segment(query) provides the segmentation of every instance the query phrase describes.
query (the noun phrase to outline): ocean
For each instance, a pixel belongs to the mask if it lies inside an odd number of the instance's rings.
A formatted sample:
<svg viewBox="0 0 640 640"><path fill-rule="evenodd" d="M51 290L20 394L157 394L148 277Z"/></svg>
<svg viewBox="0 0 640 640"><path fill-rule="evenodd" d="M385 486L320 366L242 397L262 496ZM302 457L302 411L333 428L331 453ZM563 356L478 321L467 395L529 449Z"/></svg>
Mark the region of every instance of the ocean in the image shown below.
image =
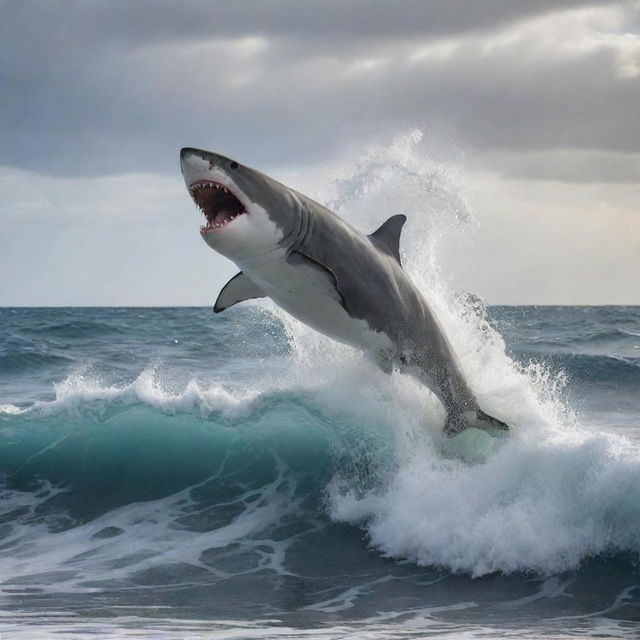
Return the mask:
<svg viewBox="0 0 640 640"><path fill-rule="evenodd" d="M640 621L640 307L485 307L472 296L451 296L435 305L483 408L513 426L508 437L442 438L442 409L429 391L403 374L384 375L357 351L314 333L268 303L247 303L216 316L207 308L0 308L0 638L9 639L145 638L187 640L206 638L478 638L639 637Z"/></svg>

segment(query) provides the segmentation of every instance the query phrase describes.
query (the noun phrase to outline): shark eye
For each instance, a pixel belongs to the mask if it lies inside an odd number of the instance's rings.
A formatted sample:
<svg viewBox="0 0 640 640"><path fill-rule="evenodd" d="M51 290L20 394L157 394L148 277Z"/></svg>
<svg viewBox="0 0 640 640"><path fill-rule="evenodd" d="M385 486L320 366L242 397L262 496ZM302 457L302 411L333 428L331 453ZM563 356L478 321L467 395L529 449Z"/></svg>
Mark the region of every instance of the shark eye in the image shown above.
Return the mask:
<svg viewBox="0 0 640 640"><path fill-rule="evenodd" d="M230 167L233 169L237 169L239 165L238 164L236 161L232 161L230 164Z"/></svg>

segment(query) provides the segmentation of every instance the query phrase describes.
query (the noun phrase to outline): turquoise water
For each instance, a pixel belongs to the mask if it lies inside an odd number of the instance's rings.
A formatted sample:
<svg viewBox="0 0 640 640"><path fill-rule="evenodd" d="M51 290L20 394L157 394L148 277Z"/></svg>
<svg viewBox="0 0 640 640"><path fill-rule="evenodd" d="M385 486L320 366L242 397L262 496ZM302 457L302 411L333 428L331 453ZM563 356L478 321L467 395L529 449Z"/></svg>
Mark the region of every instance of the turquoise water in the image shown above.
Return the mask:
<svg viewBox="0 0 640 640"><path fill-rule="evenodd" d="M640 614L640 584L637 561L640 548L640 307L494 307L487 310L467 302L462 314L444 322L482 405L514 427L509 439L446 443L441 436L442 412L432 395L408 377L380 373L360 354L304 329L271 306L248 305L217 316L202 308L0 309L0 467L2 482L0 528L0 632L3 638L151 637L155 638L346 637L537 637L598 634L614 637L637 637Z"/></svg>

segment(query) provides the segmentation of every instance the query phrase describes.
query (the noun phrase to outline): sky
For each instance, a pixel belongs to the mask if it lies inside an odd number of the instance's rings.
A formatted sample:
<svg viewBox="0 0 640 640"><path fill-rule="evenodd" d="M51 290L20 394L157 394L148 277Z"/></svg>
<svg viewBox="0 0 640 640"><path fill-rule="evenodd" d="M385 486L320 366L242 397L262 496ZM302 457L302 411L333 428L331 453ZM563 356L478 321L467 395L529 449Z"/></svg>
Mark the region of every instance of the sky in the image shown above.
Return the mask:
<svg viewBox="0 0 640 640"><path fill-rule="evenodd" d="M177 155L184 145L213 150L253 166L319 200L331 185L352 174L362 157L421 131L412 153L452 183L474 221L473 237L464 243L453 242L441 265L453 273L453 287L478 294L490 304L640 304L640 5L639 1L499 0L384 0L191 0L0 0L0 306L209 305L237 268L204 245L198 233L200 220L182 182ZM373 202L370 219L357 220L368 233L393 213Z"/></svg>

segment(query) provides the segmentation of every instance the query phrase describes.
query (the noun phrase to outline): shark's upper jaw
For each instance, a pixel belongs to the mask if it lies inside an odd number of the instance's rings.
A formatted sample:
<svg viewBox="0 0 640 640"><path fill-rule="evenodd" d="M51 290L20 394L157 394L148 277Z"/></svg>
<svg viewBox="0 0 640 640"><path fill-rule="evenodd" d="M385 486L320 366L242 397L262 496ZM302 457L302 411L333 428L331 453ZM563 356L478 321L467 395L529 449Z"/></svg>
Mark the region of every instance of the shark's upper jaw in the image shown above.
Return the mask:
<svg viewBox="0 0 640 640"><path fill-rule="evenodd" d="M189 190L194 201L203 213L206 219L206 224L200 227L202 234L220 231L240 215L247 215L246 209L239 198L225 185L211 180L197 180L190 185Z"/></svg>

